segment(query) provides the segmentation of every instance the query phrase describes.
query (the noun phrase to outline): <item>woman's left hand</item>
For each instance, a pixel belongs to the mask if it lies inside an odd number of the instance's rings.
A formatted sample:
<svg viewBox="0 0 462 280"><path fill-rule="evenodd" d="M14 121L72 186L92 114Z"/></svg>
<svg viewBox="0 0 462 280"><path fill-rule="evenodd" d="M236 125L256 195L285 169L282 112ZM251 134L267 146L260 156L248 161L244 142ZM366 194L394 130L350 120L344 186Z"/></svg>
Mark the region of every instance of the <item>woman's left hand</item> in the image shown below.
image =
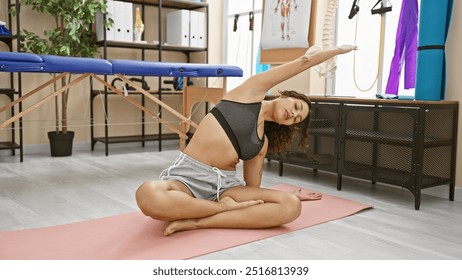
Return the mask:
<svg viewBox="0 0 462 280"><path fill-rule="evenodd" d="M343 46L339 46L338 48L340 52L340 54L348 53L349 52L353 50L357 50L358 48L357 46L349 45L341 45Z"/></svg>

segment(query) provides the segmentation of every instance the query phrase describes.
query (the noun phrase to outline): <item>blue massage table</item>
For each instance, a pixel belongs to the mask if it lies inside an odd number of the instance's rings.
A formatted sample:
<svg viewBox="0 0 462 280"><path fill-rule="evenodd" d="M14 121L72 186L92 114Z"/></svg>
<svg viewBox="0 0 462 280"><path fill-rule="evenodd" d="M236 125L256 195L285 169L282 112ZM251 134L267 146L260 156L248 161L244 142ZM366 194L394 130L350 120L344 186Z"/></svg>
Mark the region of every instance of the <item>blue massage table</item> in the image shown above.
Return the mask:
<svg viewBox="0 0 462 280"><path fill-rule="evenodd" d="M0 108L0 113L14 106L58 80L71 74L78 74L71 82L51 93L34 104L16 114L0 124L0 129L4 128L65 91L86 78L91 77L132 104L153 117L180 136L180 149L184 148L190 126L197 127L197 125L188 118L195 103L205 101L216 104L226 92L226 77L239 77L243 75L242 69L236 66L186 63L173 63L127 60L120 59L116 60L109 60L94 58L68 57L9 52L0 52L0 72L57 73L54 77L36 88L10 103ZM127 76L187 77L223 77L223 88L188 87L185 78L183 88L183 104L181 113L177 111L145 90L138 84L130 80ZM151 100L170 112L181 120L181 126L179 130L157 116L158 115L139 103L128 98L126 94L108 83L97 75L114 75L119 78Z"/></svg>

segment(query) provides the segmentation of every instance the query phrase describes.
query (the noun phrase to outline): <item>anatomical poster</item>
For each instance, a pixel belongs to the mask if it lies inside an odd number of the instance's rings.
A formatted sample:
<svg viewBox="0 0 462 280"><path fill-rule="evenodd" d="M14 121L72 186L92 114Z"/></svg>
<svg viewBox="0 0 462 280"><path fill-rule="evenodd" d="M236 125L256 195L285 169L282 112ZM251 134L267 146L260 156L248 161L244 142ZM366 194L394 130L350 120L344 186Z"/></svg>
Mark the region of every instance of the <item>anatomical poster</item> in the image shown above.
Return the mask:
<svg viewBox="0 0 462 280"><path fill-rule="evenodd" d="M308 37L310 21L311 7L311 0L265 0L264 3L262 36L261 37L261 46L263 50L268 49L299 48L305 48L309 47L308 42Z"/></svg>

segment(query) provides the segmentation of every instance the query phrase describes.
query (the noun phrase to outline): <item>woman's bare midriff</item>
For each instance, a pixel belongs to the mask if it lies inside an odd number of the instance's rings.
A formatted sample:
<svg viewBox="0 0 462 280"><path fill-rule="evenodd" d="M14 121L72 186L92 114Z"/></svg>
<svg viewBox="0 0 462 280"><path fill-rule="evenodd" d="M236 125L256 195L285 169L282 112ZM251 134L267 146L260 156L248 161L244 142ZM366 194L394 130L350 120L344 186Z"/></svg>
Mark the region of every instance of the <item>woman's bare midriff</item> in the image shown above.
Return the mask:
<svg viewBox="0 0 462 280"><path fill-rule="evenodd" d="M236 170L236 166L239 162L238 155L224 130L212 114L209 114L204 117L199 127L194 133L194 135L183 152L189 156L205 164L224 170Z"/></svg>

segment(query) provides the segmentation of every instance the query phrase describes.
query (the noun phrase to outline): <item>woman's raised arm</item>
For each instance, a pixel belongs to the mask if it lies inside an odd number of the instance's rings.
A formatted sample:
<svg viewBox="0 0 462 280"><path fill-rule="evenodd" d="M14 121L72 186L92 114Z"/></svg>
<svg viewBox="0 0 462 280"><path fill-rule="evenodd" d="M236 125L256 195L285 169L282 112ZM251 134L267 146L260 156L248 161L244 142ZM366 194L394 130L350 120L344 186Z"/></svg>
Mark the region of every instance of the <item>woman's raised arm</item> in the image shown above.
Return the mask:
<svg viewBox="0 0 462 280"><path fill-rule="evenodd" d="M234 89L227 94L227 99L235 99L250 102L257 102L263 100L266 92L273 87L282 82L306 70L331 58L337 55L347 53L358 48L356 46L344 45L343 46L326 49L321 49L316 46L310 47L304 55L294 60L272 68L266 71L253 76L248 79L240 86Z"/></svg>

